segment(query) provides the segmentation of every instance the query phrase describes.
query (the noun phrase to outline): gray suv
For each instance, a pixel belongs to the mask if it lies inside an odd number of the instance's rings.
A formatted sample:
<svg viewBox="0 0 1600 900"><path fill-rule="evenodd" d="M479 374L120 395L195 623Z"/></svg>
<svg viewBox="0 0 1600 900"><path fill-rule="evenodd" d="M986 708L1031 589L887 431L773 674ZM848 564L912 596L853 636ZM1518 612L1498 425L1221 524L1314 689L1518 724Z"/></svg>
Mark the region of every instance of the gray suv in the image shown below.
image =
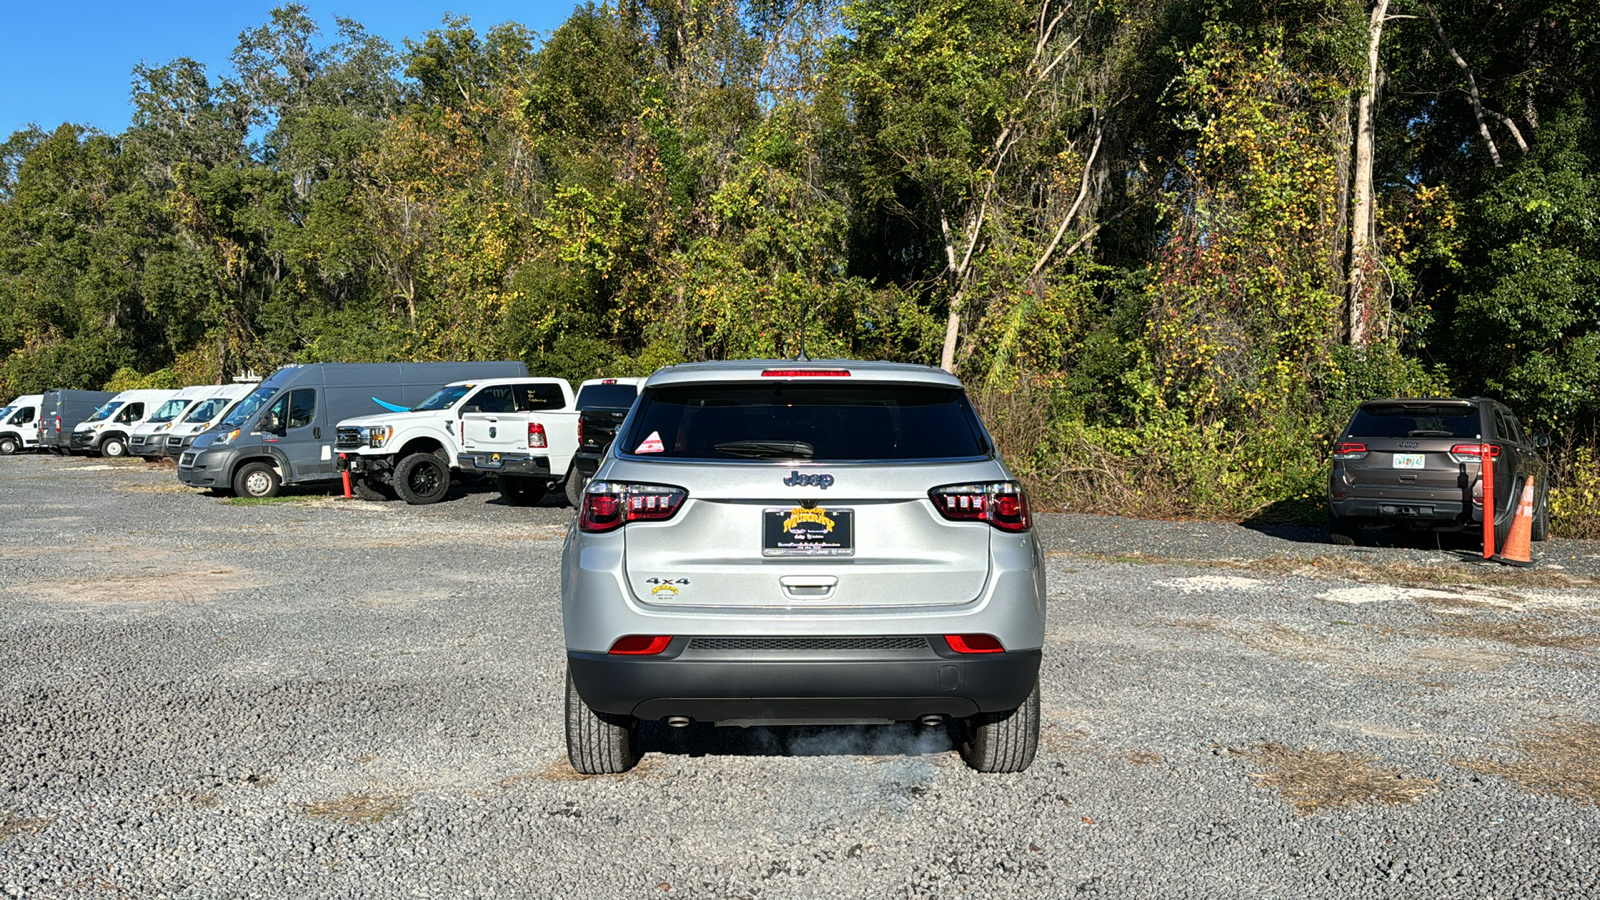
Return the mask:
<svg viewBox="0 0 1600 900"><path fill-rule="evenodd" d="M1361 542L1364 526L1379 525L1450 531L1481 529L1483 520L1482 451L1486 445L1493 457L1496 543L1500 547L1508 534L1526 477L1536 481L1532 540L1545 540L1548 534L1547 468L1539 450L1550 442L1544 434L1529 435L1509 409L1492 399L1477 397L1468 399L1446 398L1385 399L1362 403L1333 449L1328 499L1328 529L1330 542L1349 545Z"/></svg>
<svg viewBox="0 0 1600 900"><path fill-rule="evenodd" d="M928 727L953 727L964 760L979 771L1014 772L1027 768L1036 752L1040 715L1038 688L1046 598L1043 562L1026 497L999 457L956 377L935 368L876 362L742 361L675 365L651 375L584 493L562 554L562 601L567 660L566 730L570 762L582 774L625 772L637 762L639 721L757 725L919 722Z"/></svg>

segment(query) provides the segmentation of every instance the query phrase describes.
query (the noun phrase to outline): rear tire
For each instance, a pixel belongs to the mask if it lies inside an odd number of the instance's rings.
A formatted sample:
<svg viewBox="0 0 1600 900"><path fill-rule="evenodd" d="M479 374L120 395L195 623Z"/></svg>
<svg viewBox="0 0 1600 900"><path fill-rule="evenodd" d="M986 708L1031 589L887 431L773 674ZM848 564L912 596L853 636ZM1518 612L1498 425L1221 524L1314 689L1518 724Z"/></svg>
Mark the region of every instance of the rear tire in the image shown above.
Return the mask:
<svg viewBox="0 0 1600 900"><path fill-rule="evenodd" d="M498 490L509 504L519 506L531 506L537 504L547 494L547 487L541 480L524 476L500 475L497 481Z"/></svg>
<svg viewBox="0 0 1600 900"><path fill-rule="evenodd" d="M423 505L435 503L443 499L448 492L451 483L449 467L438 456L431 453L415 453L404 459L397 465L391 478L391 484L400 498L413 505Z"/></svg>
<svg viewBox="0 0 1600 900"><path fill-rule="evenodd" d="M1329 543L1341 546L1357 546L1362 543L1363 533L1361 525L1358 521L1345 517L1338 516L1330 510L1327 516L1327 536Z"/></svg>
<svg viewBox="0 0 1600 900"><path fill-rule="evenodd" d="M566 674L566 734L569 762L576 771L584 775L620 774L633 768L639 762L639 721L634 717L600 713L589 707L578 694L569 669Z"/></svg>
<svg viewBox="0 0 1600 900"><path fill-rule="evenodd" d="M583 492L588 480L574 467L568 473L564 486L565 494L571 506L575 509L580 506Z"/></svg>
<svg viewBox="0 0 1600 900"><path fill-rule="evenodd" d="M246 464L237 471L233 480L233 490L236 496L251 498L269 498L277 495L281 486L281 479L275 469L269 464L257 461Z"/></svg>
<svg viewBox="0 0 1600 900"><path fill-rule="evenodd" d="M1021 706L1012 710L990 713L981 713L966 720L960 751L963 760L974 770L987 773L1015 773L1025 771L1034 760L1037 751L1040 723L1039 685L1037 678L1032 690Z"/></svg>
<svg viewBox="0 0 1600 900"><path fill-rule="evenodd" d="M386 502L395 499L393 492L386 486L364 477L352 479L351 485L353 493L363 501L374 502Z"/></svg>

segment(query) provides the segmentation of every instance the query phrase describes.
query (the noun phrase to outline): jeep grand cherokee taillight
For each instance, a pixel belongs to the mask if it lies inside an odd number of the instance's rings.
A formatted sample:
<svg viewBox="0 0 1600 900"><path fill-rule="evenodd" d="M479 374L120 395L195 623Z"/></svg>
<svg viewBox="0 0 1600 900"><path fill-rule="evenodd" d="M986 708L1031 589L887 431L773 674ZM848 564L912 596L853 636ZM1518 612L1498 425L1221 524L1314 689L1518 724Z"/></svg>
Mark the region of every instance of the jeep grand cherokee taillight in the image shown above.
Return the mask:
<svg viewBox="0 0 1600 900"><path fill-rule="evenodd" d="M609 532L634 521L664 521L674 516L687 496L687 491L678 487L636 483L591 481L586 488L579 511L578 524L580 531L595 533Z"/></svg>
<svg viewBox="0 0 1600 900"><path fill-rule="evenodd" d="M1000 530L1010 532L1023 532L1031 528L1031 517L1025 493L1017 482L1002 482L949 485L929 490L929 496L935 507L944 518L954 521L983 521Z"/></svg>

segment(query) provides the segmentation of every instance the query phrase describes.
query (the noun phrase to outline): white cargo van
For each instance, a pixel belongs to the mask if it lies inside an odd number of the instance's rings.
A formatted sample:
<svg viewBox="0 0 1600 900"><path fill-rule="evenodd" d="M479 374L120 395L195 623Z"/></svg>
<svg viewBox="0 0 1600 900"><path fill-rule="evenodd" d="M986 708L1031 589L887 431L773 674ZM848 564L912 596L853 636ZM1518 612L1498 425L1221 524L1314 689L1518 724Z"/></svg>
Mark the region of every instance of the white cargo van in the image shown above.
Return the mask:
<svg viewBox="0 0 1600 900"><path fill-rule="evenodd" d="M162 404L140 425L130 431L127 445L129 453L149 460L164 454L166 433L172 425L196 402L217 389L220 385L196 385L183 388Z"/></svg>
<svg viewBox="0 0 1600 900"><path fill-rule="evenodd" d="M168 457L176 458L193 443L195 437L216 425L237 402L245 397L258 385L257 381L233 383L214 387L211 393L194 404L165 433L163 452Z"/></svg>
<svg viewBox="0 0 1600 900"><path fill-rule="evenodd" d="M70 438L69 448L71 453L86 455L97 453L109 457L121 457L127 454L129 434L156 412L164 402L172 398L178 392L171 390L136 389L121 392L102 406L88 419L75 427Z"/></svg>
<svg viewBox="0 0 1600 900"><path fill-rule="evenodd" d="M0 455L10 455L25 449L35 449L38 445L38 433L43 394L22 395L11 402L4 410L0 410Z"/></svg>

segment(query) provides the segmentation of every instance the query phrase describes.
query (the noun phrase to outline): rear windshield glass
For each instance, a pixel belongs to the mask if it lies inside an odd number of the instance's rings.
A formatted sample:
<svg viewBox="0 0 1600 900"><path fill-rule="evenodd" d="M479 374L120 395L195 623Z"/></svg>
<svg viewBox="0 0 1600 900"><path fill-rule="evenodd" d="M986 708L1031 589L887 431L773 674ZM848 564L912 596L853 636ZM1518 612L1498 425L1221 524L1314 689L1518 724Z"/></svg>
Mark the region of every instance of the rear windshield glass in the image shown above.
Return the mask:
<svg viewBox="0 0 1600 900"><path fill-rule="evenodd" d="M1360 408L1347 432L1351 437L1428 437L1479 438L1479 416L1476 408L1467 406L1418 407L1414 406L1374 406Z"/></svg>
<svg viewBox="0 0 1600 900"><path fill-rule="evenodd" d="M889 460L926 459L962 459L987 456L990 450L974 413L961 389L937 386L872 383L849 385L804 385L784 384L695 384L656 388L641 395L629 435L619 445L624 452L674 459L728 460L743 459Z"/></svg>
<svg viewBox="0 0 1600 900"><path fill-rule="evenodd" d="M628 409L637 397L637 386L630 384L595 384L581 388L576 401L576 409L580 411L592 408L605 408Z"/></svg>

